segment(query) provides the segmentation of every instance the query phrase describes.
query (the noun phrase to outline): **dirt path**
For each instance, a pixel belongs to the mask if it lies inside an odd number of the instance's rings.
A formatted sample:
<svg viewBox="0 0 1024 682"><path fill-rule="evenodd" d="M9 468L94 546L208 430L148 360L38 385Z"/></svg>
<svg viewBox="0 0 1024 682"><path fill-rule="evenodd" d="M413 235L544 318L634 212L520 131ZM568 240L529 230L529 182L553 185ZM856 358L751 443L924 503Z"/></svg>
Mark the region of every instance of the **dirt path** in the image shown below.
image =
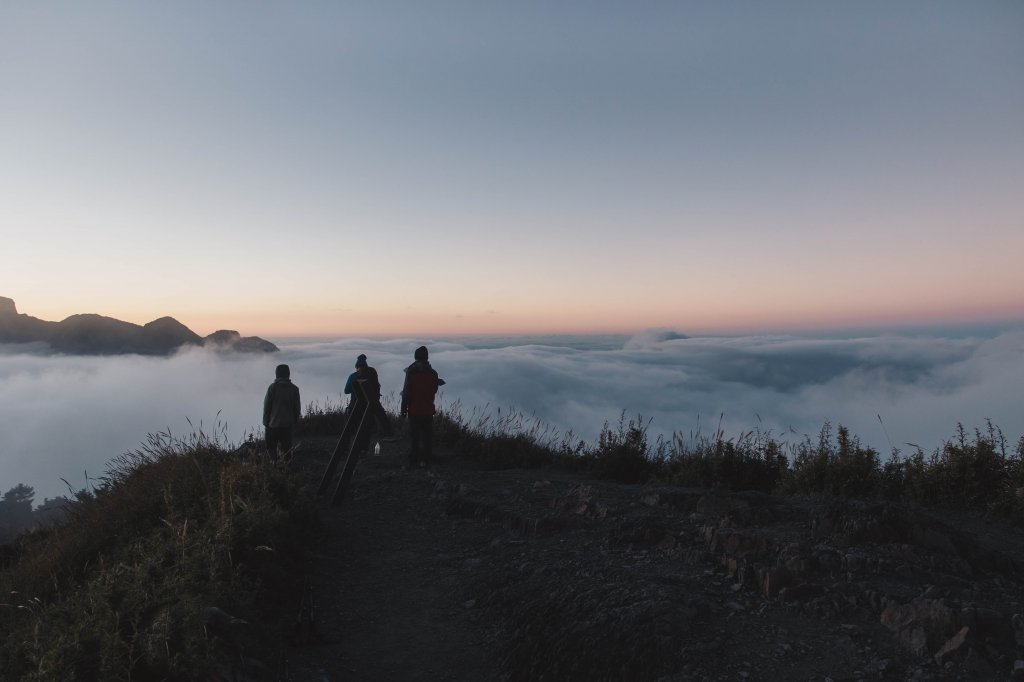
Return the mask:
<svg viewBox="0 0 1024 682"><path fill-rule="evenodd" d="M547 471L486 471L442 452L431 471L403 471L399 454L405 444L384 444L381 457L365 457L354 474L351 495L339 509L321 505L322 543L313 549L307 576L316 591L320 643L289 648L293 682L368 680L653 680L995 680L1024 678L1024 633L1021 569L1024 555L1019 528L876 502L818 501L662 486L627 485ZM319 480L335 439L305 439L300 455L312 478Z"/></svg>
<svg viewBox="0 0 1024 682"><path fill-rule="evenodd" d="M482 681L498 679L496 657L490 647L493 634L484 630L460 579L479 547L486 547L493 539L495 531L464 520L447 518L432 497L438 474L421 470L403 471L399 456L400 444L383 443L381 457L367 457L359 463L350 495L339 509L321 503L322 543L313 550L308 578L313 586L317 608L317 629L325 643L294 647L291 653L292 673L296 681L335 682L341 680L473 680ZM312 462L311 475L320 475L335 439L305 439L302 456ZM445 469L445 453L441 453L439 470Z"/></svg>

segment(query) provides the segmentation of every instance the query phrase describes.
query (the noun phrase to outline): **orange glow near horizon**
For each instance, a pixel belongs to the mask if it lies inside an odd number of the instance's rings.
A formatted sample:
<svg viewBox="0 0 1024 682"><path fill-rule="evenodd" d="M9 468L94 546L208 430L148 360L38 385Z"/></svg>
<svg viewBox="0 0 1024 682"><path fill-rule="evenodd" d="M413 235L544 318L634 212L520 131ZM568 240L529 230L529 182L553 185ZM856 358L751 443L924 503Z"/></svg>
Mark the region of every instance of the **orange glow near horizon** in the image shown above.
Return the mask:
<svg viewBox="0 0 1024 682"><path fill-rule="evenodd" d="M643 300L632 306L628 295L599 296L575 305L567 297L541 306L506 300L504 309L459 313L456 305L423 307L362 304L351 309L315 305L309 300L299 309L290 309L280 303L232 305L207 299L199 307L166 299L153 301L128 300L101 307L76 299L56 301L46 296L13 297L19 312L46 320L60 321L73 314L94 313L141 325L163 316L171 316L202 336L220 329L233 329L245 336L279 337L300 336L414 336L551 334L631 334L648 328L668 328L683 334L699 335L831 331L862 328L898 328L918 326L1024 322L1024 303L1010 294L983 306L970 305L966 291L956 300L942 304L931 299L913 306L909 296L888 296L882 306L873 295L843 306L822 294L787 298L771 305L764 298L736 291L702 299L678 300Z"/></svg>

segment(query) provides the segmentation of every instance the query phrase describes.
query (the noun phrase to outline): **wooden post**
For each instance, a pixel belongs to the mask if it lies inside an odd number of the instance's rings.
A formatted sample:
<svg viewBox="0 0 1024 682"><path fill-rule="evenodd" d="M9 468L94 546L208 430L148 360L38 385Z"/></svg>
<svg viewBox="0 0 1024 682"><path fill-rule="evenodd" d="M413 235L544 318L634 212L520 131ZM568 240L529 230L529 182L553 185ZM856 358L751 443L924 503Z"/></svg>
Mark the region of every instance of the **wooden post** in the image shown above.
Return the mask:
<svg viewBox="0 0 1024 682"><path fill-rule="evenodd" d="M354 408L349 415L318 488L316 493L318 497L325 494L341 460L341 453L346 443L348 443L350 454L353 445L358 442L363 421L369 406L360 382L356 380L353 384L353 390L357 397Z"/></svg>

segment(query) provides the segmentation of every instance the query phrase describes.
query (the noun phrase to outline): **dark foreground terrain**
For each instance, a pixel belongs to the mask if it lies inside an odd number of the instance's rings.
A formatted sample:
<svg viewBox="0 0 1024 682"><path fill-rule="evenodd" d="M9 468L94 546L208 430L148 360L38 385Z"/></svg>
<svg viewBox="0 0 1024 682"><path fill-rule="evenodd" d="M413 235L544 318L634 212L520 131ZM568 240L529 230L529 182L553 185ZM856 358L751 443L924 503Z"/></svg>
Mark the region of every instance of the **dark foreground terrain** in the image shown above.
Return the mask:
<svg viewBox="0 0 1024 682"><path fill-rule="evenodd" d="M362 460L342 508L322 508L323 531L305 574L315 599L315 634L289 648L289 673L295 681L390 680L1011 680L1024 659L1024 539L1018 529L883 503L825 502L670 487L631 486L542 471L482 471L443 452L432 470L402 471L398 444L384 444L382 455ZM307 438L297 457L315 478L321 473L334 439Z"/></svg>

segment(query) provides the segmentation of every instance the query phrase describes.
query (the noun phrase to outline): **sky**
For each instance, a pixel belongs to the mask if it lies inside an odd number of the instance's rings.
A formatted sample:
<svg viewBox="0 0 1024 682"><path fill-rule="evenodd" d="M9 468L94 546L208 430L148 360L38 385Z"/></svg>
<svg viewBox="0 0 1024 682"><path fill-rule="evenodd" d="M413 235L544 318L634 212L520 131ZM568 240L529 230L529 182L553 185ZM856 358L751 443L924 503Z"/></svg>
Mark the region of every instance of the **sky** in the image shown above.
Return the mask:
<svg viewBox="0 0 1024 682"><path fill-rule="evenodd" d="M31 353L14 346L0 346L0 493L21 482L36 488L36 502L69 492L62 478L77 490L97 483L114 457L138 449L150 434L165 432L182 439L199 430L233 445L249 434L261 437L262 400L277 363L287 362L305 405L342 405L342 388L358 354L365 353L380 375L385 405L394 411L405 368L420 342L429 345L431 363L446 382L438 403L474 424L512 414L525 431L538 425L555 445L566 432L593 446L605 422L615 429L621 416L647 423L650 442L677 434L685 445L721 430L728 440L757 429L789 444L816 439L823 424L843 425L885 459L894 447L907 455L918 445L928 454L955 435L958 422L970 432L991 422L1004 431L1010 453L1024 434L1024 415L1020 408L1020 386L1024 384L1024 328L982 336L958 337L890 334L845 338L766 336L684 338L666 331L645 331L631 337L312 339L283 341L281 353L224 355L194 347L169 358L133 356L84 357Z"/></svg>
<svg viewBox="0 0 1024 682"><path fill-rule="evenodd" d="M1024 26L1024 4L1015 1L797 2L324 2L7 2L0 4L0 295L15 299L20 311L52 321L88 311L140 323L170 314L203 335L224 327L262 336L565 333L635 333L653 326L704 335L923 325L1015 324L1024 321Z"/></svg>

